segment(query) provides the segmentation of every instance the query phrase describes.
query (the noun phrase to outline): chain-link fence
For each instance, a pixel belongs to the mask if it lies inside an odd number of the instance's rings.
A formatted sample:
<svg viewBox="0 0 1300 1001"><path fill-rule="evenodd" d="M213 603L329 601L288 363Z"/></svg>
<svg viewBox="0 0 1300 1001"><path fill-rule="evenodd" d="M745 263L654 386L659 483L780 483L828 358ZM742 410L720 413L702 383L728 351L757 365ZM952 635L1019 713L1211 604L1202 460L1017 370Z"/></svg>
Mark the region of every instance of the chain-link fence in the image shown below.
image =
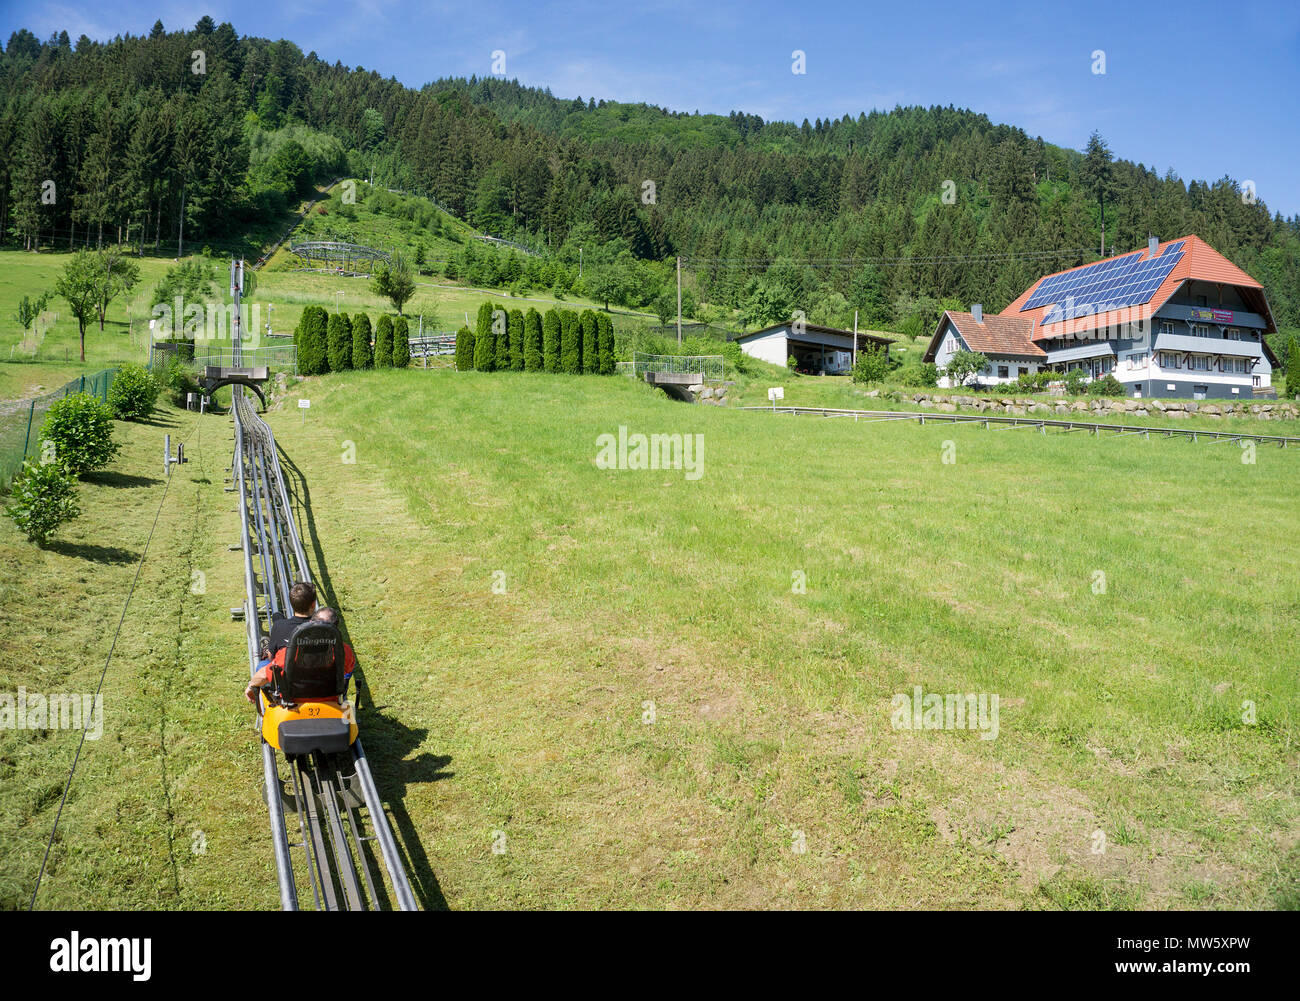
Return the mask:
<svg viewBox="0 0 1300 1001"><path fill-rule="evenodd" d="M0 401L0 487L6 487L25 459L39 453L39 434L47 412L53 403L70 395L84 392L106 402L116 368L77 377L55 391L33 398L17 401Z"/></svg>

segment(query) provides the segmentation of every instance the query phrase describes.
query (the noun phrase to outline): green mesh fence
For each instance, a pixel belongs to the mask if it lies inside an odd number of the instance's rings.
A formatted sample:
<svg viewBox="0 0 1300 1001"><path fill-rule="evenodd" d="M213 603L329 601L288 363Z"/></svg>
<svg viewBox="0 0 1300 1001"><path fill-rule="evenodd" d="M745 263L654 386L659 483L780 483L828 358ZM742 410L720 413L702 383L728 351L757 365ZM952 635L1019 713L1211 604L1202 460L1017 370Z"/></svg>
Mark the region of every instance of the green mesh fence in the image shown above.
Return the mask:
<svg viewBox="0 0 1300 1001"><path fill-rule="evenodd" d="M39 454L39 435L48 409L55 402L67 396L84 392L106 402L116 370L111 369L77 377L56 390L38 397L16 401L0 401L0 487L7 487L14 474L18 472L24 460Z"/></svg>

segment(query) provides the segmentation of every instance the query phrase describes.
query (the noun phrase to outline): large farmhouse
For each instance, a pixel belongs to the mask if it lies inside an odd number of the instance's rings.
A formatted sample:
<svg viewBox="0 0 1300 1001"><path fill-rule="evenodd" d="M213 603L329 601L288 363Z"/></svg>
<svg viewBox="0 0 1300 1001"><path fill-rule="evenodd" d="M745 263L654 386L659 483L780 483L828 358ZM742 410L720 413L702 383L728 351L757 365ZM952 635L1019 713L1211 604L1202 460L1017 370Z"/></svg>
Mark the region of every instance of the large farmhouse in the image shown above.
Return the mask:
<svg viewBox="0 0 1300 1001"><path fill-rule="evenodd" d="M1277 360L1263 338L1276 329L1262 285L1194 235L1162 243L1152 238L1147 248L1040 278L998 315L984 316L978 304L968 313L947 310L939 322L924 358L943 369L959 349L983 353L989 362L978 380L986 385L1009 382L1025 371L1083 369L1090 379L1113 373L1132 397L1249 398L1254 395L1272 395L1271 372Z"/></svg>

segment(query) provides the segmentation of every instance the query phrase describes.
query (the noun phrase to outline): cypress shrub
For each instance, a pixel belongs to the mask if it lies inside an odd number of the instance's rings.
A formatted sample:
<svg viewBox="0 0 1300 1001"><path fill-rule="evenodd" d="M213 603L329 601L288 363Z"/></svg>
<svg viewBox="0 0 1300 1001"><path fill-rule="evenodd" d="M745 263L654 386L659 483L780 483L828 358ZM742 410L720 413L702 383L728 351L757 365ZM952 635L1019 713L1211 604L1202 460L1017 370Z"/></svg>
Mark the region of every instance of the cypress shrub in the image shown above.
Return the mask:
<svg viewBox="0 0 1300 1001"><path fill-rule="evenodd" d="M297 363L300 375L312 375L323 374L329 371L327 348L327 330L328 314L323 307L312 305L304 309L295 339L298 349Z"/></svg>
<svg viewBox="0 0 1300 1001"><path fill-rule="evenodd" d="M362 312L353 315L351 323L352 331L351 357L353 368L358 369L366 369L372 367L371 338L372 330L368 316Z"/></svg>
<svg viewBox="0 0 1300 1001"><path fill-rule="evenodd" d="M543 370L548 373L557 373L560 369L561 322L559 312L555 309L551 309L546 312L543 322L543 343L542 347L543 365Z"/></svg>
<svg viewBox="0 0 1300 1001"><path fill-rule="evenodd" d="M400 315L394 325L392 349L392 365L396 368L408 368L410 361L409 332L408 320Z"/></svg>
<svg viewBox="0 0 1300 1001"><path fill-rule="evenodd" d="M327 327L328 355L329 370L336 372L343 371L351 368L351 329L347 314L336 313L329 316Z"/></svg>
<svg viewBox="0 0 1300 1001"><path fill-rule="evenodd" d="M581 348L581 332L577 313L565 309L561 314L561 332L560 371L565 374L581 374L582 369Z"/></svg>
<svg viewBox="0 0 1300 1001"><path fill-rule="evenodd" d="M455 360L455 368L459 371L468 371L474 368L475 335L468 326L462 326L457 332L456 337Z"/></svg>
<svg viewBox="0 0 1300 1001"><path fill-rule="evenodd" d="M615 340L612 320L606 313L597 314L598 325L598 347L599 363L598 370L600 375L612 375L616 372L615 357Z"/></svg>
<svg viewBox="0 0 1300 1001"><path fill-rule="evenodd" d="M485 302L480 307L476 319L474 364L475 370L487 372L493 370L495 358L495 342L492 331L492 303Z"/></svg>
<svg viewBox="0 0 1300 1001"><path fill-rule="evenodd" d="M597 339L598 324L596 315L592 310L588 309L582 312L579 319L582 341L582 372L586 374L597 374L599 366Z"/></svg>
<svg viewBox="0 0 1300 1001"><path fill-rule="evenodd" d="M385 313L379 320L377 327L375 346L375 367L389 367L391 361L393 334L394 326L392 318Z"/></svg>
<svg viewBox="0 0 1300 1001"><path fill-rule="evenodd" d="M524 316L522 310L516 309L509 312L508 321L509 356L511 371L524 371L523 353L524 349Z"/></svg>
<svg viewBox="0 0 1300 1001"><path fill-rule="evenodd" d="M524 370L529 371L537 371L541 369L543 361L542 346L542 321L541 314L534 308L530 308L525 315L524 324L524 343L523 352Z"/></svg>
<svg viewBox="0 0 1300 1001"><path fill-rule="evenodd" d="M510 371L511 365L508 324L508 314L503 308L494 306L492 314L492 330L494 338L494 369L498 371Z"/></svg>

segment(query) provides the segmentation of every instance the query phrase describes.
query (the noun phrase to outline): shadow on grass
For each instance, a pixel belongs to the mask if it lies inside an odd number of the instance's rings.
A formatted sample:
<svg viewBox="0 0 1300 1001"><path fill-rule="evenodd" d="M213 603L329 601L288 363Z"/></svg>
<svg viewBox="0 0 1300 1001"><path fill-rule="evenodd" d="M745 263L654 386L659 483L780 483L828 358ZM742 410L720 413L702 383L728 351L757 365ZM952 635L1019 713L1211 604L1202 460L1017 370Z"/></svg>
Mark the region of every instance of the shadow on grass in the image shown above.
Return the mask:
<svg viewBox="0 0 1300 1001"><path fill-rule="evenodd" d="M85 474L82 478L83 482L96 485L118 488L131 488L152 486L164 482L159 478L143 476L112 471L98 471Z"/></svg>
<svg viewBox="0 0 1300 1001"><path fill-rule="evenodd" d="M122 548L82 543L73 543L57 540L48 544L47 549L60 555L76 558L107 565L122 565L134 563L139 559L139 554Z"/></svg>
<svg viewBox="0 0 1300 1001"><path fill-rule="evenodd" d="M452 760L450 756L423 753L408 761L408 756L422 747L429 730L412 728L382 712L383 706L376 705L363 670L359 665L353 677L358 715L358 727L380 791L396 829L395 836L404 859L413 892L425 910L450 910L404 801L409 786L452 778L455 773L445 770ZM322 604L337 608L338 604L312 511L309 486L301 471L277 443L280 464L289 494L299 509L298 528L315 572L317 588ZM340 620L340 629L346 641L351 642L346 623Z"/></svg>
<svg viewBox="0 0 1300 1001"><path fill-rule="evenodd" d="M174 428L179 426L179 421L174 420L156 419L152 418L138 418L131 422L133 423L162 428Z"/></svg>

